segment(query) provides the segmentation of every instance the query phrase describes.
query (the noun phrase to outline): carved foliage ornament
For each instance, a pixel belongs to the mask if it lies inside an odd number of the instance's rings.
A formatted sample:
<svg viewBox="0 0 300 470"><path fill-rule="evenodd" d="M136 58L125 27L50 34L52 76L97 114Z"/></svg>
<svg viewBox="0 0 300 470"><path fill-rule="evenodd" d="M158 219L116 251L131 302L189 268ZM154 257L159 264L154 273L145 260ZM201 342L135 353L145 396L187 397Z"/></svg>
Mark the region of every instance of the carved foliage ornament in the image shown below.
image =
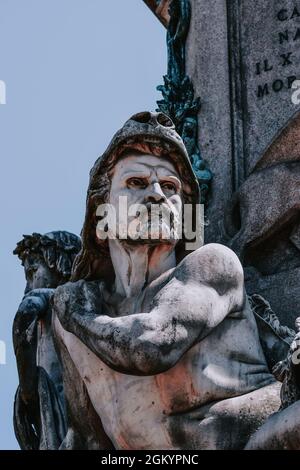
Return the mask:
<svg viewBox="0 0 300 470"><path fill-rule="evenodd" d="M212 178L212 173L208 168L206 162L202 159L198 143L198 113L201 106L199 97L195 97L194 87L192 81L186 74L186 56L185 49L186 41L189 30L191 17L191 5L189 0L171 0L169 8L169 12L170 20L168 26L167 36L168 58L168 71L166 76L164 76L164 84L156 87L163 94L163 99L157 102L159 110L168 115L173 121L178 132L182 137L187 149L192 163L193 169L199 182L201 190L201 202L206 204Z"/></svg>

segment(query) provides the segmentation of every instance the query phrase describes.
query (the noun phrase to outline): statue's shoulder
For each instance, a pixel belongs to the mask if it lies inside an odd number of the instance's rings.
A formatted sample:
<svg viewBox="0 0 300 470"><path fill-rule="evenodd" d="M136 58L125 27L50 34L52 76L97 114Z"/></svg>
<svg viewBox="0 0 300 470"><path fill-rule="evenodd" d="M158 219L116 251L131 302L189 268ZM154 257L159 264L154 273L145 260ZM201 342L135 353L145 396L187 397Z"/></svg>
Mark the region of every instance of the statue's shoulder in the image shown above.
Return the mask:
<svg viewBox="0 0 300 470"><path fill-rule="evenodd" d="M63 285L58 287L55 291L53 298L53 303L56 308L60 308L63 304L65 307L66 303L73 306L77 305L81 306L89 304L95 306L102 300L102 284L96 281L90 281L81 280L74 282L69 282Z"/></svg>
<svg viewBox="0 0 300 470"><path fill-rule="evenodd" d="M229 290L243 287L244 279L243 268L237 256L232 250L221 244L212 243L203 246L187 256L180 264L177 268L182 274L190 277L194 280L209 285L217 290L220 294Z"/></svg>

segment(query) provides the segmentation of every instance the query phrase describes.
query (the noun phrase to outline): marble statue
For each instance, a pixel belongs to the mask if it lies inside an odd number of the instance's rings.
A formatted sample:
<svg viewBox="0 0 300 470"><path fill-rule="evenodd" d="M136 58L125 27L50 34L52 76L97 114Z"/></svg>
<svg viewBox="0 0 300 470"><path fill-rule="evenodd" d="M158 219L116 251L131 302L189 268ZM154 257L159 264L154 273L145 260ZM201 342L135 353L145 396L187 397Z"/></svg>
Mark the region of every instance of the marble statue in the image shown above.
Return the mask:
<svg viewBox="0 0 300 470"><path fill-rule="evenodd" d="M19 375L19 386L15 397L14 416L15 433L21 449L25 450L48 449L58 449L66 434L65 409L61 371L61 367L54 347L51 323L52 312L51 299L55 288L69 280L74 259L81 246L80 240L77 236L65 231L55 231L42 235L34 232L31 236L25 235L18 244L14 252L20 259L24 268L26 279L26 285L25 294L15 317L13 327L13 339Z"/></svg>
<svg viewBox="0 0 300 470"><path fill-rule="evenodd" d="M61 363L67 414L67 432L60 449L243 449L251 437L280 406L280 384L270 372L260 341L257 324L245 294L243 270L238 257L226 246L210 243L194 251L186 251L186 239L168 238L143 239L123 238L118 231L115 237L103 239L98 235L98 208L105 203L118 206L121 196L126 197L130 203L161 207L181 215L184 204L191 204L195 213L199 199L199 186L183 143L171 121L161 113L144 112L131 117L114 137L106 152L97 160L91 172L87 198L86 215L82 231L82 247L74 262L71 281L58 287L54 292L52 329ZM144 223L147 227L151 222L151 211Z"/></svg>

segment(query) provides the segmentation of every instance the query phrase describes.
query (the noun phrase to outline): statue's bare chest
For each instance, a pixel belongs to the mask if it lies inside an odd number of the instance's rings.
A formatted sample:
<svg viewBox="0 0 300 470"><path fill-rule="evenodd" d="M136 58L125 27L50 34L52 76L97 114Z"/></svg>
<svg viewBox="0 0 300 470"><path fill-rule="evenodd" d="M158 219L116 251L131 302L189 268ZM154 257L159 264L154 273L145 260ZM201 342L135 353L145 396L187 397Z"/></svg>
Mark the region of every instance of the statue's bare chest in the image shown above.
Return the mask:
<svg viewBox="0 0 300 470"><path fill-rule="evenodd" d="M168 422L168 416L174 413L180 413L197 406L199 395L195 394L193 372L188 365L197 355L197 346L188 352L175 367L164 373L153 376L142 377L118 373L109 367L86 347L82 342L73 335L63 330L57 319L55 327L67 348L71 359L74 364L87 388L88 394L94 408L101 419L105 430L109 437L114 439L114 445L118 448L146 448L173 448L169 441Z"/></svg>

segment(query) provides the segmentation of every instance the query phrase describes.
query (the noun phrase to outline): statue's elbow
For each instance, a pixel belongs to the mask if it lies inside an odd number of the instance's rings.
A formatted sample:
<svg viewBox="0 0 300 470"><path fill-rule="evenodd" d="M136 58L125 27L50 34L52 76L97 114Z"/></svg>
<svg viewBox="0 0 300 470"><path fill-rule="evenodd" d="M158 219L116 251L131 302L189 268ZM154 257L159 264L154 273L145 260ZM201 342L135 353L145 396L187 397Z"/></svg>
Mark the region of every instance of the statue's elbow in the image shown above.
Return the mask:
<svg viewBox="0 0 300 470"><path fill-rule="evenodd" d="M148 342L140 345L137 364L139 373L141 375L147 376L156 375L165 372L174 366L177 361L177 358L173 351L170 350L169 346Z"/></svg>

